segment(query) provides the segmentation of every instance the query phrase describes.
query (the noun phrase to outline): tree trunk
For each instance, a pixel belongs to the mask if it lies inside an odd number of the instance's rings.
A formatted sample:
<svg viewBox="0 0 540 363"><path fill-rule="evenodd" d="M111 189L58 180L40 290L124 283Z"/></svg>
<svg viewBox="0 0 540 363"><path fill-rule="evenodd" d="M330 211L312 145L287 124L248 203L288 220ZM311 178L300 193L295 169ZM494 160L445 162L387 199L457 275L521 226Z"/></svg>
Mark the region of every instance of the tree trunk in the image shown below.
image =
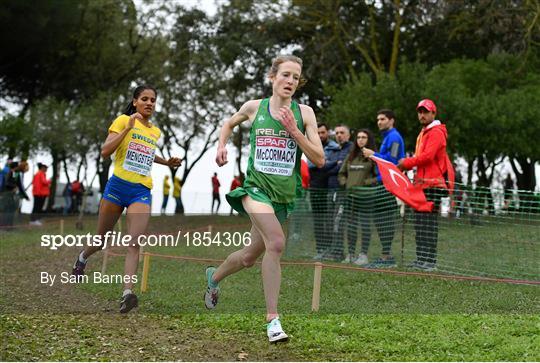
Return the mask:
<svg viewBox="0 0 540 363"><path fill-rule="evenodd" d="M536 184L535 166L535 162L529 159L521 157L516 158L511 158L510 160L512 168L516 176L517 180L517 188L520 190L534 191ZM521 172L518 168L518 164L521 170Z"/></svg>
<svg viewBox="0 0 540 363"><path fill-rule="evenodd" d="M540 213L540 209L534 195L534 190L536 186L535 165L534 161L524 158L519 157L510 159L511 165L517 179L517 183L519 203L519 210L523 213ZM519 164L521 171L517 168Z"/></svg>

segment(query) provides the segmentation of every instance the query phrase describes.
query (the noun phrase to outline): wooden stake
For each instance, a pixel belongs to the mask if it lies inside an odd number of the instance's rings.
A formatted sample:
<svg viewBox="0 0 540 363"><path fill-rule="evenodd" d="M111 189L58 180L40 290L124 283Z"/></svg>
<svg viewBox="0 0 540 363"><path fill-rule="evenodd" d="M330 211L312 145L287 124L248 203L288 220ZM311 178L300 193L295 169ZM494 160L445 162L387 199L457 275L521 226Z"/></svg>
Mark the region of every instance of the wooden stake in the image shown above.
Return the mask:
<svg viewBox="0 0 540 363"><path fill-rule="evenodd" d="M63 235L64 235L64 220L62 219L60 219L60 234Z"/></svg>
<svg viewBox="0 0 540 363"><path fill-rule="evenodd" d="M316 312L319 310L320 302L321 279L322 272L322 268L323 266L321 262L317 262L313 265L315 266L314 271L313 295L312 298L312 311Z"/></svg>
<svg viewBox="0 0 540 363"><path fill-rule="evenodd" d="M109 250L107 249L105 249L103 253L103 257L101 269L101 273L102 275L106 273L107 266L109 255Z"/></svg>
<svg viewBox="0 0 540 363"><path fill-rule="evenodd" d="M143 293L147 291L148 283L148 279L150 264L150 254L148 253L144 253L143 265L143 269L141 287L141 293Z"/></svg>

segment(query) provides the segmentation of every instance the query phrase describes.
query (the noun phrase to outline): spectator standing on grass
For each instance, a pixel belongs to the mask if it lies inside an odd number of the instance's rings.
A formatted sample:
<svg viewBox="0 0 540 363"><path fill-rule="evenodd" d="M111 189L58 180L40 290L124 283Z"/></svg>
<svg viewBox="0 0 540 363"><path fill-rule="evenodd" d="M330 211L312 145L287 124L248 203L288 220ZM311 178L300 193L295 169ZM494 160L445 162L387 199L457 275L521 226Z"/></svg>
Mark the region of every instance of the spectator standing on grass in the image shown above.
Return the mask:
<svg viewBox="0 0 540 363"><path fill-rule="evenodd" d="M379 231L379 235L382 247L381 256L366 267L373 268L389 268L397 266L395 260L391 253L392 242L394 237L398 206L395 198L382 184L381 176L377 175L377 180L379 184L377 188L376 202L377 210L374 216L377 226L384 226ZM396 117L394 112L389 109L382 109L377 112L377 125L382 134L383 138L379 153L369 148L363 148L363 153L364 157L368 157L375 156L397 165L399 160L405 157L405 147L403 139L400 133L395 127ZM367 255L361 255L362 259L367 263Z"/></svg>
<svg viewBox="0 0 540 363"><path fill-rule="evenodd" d="M33 184L33 190L32 192L34 201L32 213L30 217L30 224L32 225L41 226L42 224L40 217L43 211L43 207L45 204L45 202L50 193L51 180L47 179L46 174L48 166L38 162L38 172L34 176L32 184Z"/></svg>
<svg viewBox="0 0 540 363"><path fill-rule="evenodd" d="M2 209L0 212L2 216L1 226L5 228L9 228L13 226L15 215L19 206L20 199L21 197L29 201L30 199L25 191L22 180L23 179L23 175L28 169L27 162L24 160L20 162L10 162L9 169L5 177L4 191L1 193Z"/></svg>
<svg viewBox="0 0 540 363"><path fill-rule="evenodd" d="M73 206L72 208L75 213L79 213L79 210L82 204L82 200L84 193L84 187L82 183L77 178L76 180L72 182L72 187L71 185L72 190Z"/></svg>
<svg viewBox="0 0 540 363"><path fill-rule="evenodd" d="M64 202L63 215L67 215L71 212L73 195L72 197L72 186L70 182L68 181L65 186L62 195L64 199Z"/></svg>
<svg viewBox="0 0 540 363"><path fill-rule="evenodd" d="M325 166L328 170L329 176L328 184L329 206L330 204L329 212L332 224L331 239L331 247L329 253L323 257L336 261L342 261L344 257L343 254L343 242L344 220L345 196L343 192L339 190L338 174L351 149L353 144L350 140L350 130L348 126L343 124L338 124L334 130L335 138L340 148L334 151L330 154Z"/></svg>
<svg viewBox="0 0 540 363"><path fill-rule="evenodd" d="M435 208L430 212L415 212L416 250L416 260L411 263L409 267L430 271L436 269L438 233L438 214L441 202L441 197L448 196L448 190L453 188L454 178L454 170L446 151L447 139L447 133L446 126L439 121L435 119L437 109L435 103L429 99L424 99L418 103L416 108L419 121L423 127L417 138L414 156L399 160L398 167L402 170L408 170L416 167L414 183L422 188L428 201L433 202Z"/></svg>
<svg viewBox="0 0 540 363"><path fill-rule="evenodd" d="M511 174L508 174L506 180L505 178L504 187L504 202L503 209L508 210L511 204L513 198L514 182L511 176Z"/></svg>
<svg viewBox="0 0 540 363"><path fill-rule="evenodd" d="M347 225L348 254L343 263L348 263L352 262L358 265L362 265L367 263L367 253L369 248L371 236L371 222L376 205L376 199L377 172L375 162L371 159L363 156L362 151L363 147L368 147L372 150L376 150L375 140L372 132L367 129L360 129L355 136L356 142L352 148L351 152L343 164L338 174L340 186L344 187L347 191L346 195L344 219ZM356 248L357 238L357 232L359 222L361 226L361 252L357 258L354 257ZM337 253L343 254L342 250L338 250ZM381 229L378 227L379 235L381 235Z"/></svg>
<svg viewBox="0 0 540 363"><path fill-rule="evenodd" d="M332 223L329 214L329 202L328 181L329 177L328 168L324 166L319 168L308 159L308 166L310 178L310 188L309 193L313 219L313 226L316 248L315 260L320 260L330 248L331 236L330 232ZM339 145L333 140L329 138L328 126L323 122L317 124L318 128L318 135L323 147L325 159L329 158L330 154L339 151Z"/></svg>
<svg viewBox="0 0 540 363"><path fill-rule="evenodd" d="M180 178L175 176L174 178L173 193L173 197L175 198L176 204L175 210L175 214L179 214L183 215L184 213L184 208L182 200L181 192L182 188L182 183Z"/></svg>
<svg viewBox="0 0 540 363"><path fill-rule="evenodd" d="M161 213L164 214L166 210L166 208L168 201L170 192L170 188L169 175L165 175L163 182L163 199L161 209Z"/></svg>
<svg viewBox="0 0 540 363"><path fill-rule="evenodd" d="M217 202L217 206L215 210L216 215L217 214L221 203L221 201L219 189L221 185L216 173L215 172L212 178L211 177L212 189L212 200L211 213L214 214L214 208L215 202Z"/></svg>
<svg viewBox="0 0 540 363"><path fill-rule="evenodd" d="M13 162L12 161L11 159L8 159L5 166L1 169L0 170L0 192L2 192L4 190L5 182L8 172L9 174L10 169L9 165Z"/></svg>
<svg viewBox="0 0 540 363"><path fill-rule="evenodd" d="M301 181L301 187L297 187L297 196L295 208L295 214L296 218L293 216L290 221L288 231L289 235L288 240L293 242L297 242L301 239L304 226L304 221L306 220L306 216L309 212L309 204L307 200L307 192L309 188L310 182L309 168L307 162L303 159L301 159L300 171Z"/></svg>

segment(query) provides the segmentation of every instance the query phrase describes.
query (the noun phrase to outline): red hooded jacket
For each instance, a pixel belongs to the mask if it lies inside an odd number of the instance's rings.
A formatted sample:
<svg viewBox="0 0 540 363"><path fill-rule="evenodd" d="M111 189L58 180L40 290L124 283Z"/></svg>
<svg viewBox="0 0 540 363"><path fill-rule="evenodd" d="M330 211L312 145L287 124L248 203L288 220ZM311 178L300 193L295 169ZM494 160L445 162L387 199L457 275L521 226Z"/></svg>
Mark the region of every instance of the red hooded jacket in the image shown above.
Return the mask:
<svg viewBox="0 0 540 363"><path fill-rule="evenodd" d="M454 170L446 151L447 139L447 131L445 125L440 123L440 121L435 120L429 125L423 128L417 139L415 154L413 157L405 158L402 163L406 169L410 169L416 166L417 170L415 177L415 184L420 184L423 189L436 187L453 190L454 180ZM446 181L447 177L449 182L447 186Z"/></svg>
<svg viewBox="0 0 540 363"><path fill-rule="evenodd" d="M50 192L50 188L49 187L51 183L51 181L46 179L46 175L44 171L39 170L35 175L33 179L33 195L36 196L44 197L49 196Z"/></svg>

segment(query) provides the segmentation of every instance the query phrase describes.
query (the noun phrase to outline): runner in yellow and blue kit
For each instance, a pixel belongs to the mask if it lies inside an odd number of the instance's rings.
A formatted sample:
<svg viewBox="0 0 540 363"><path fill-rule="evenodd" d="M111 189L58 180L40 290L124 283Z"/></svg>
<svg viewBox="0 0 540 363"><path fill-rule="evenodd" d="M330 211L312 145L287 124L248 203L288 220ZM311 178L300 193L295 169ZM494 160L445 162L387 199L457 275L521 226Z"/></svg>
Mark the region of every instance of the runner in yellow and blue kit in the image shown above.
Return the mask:
<svg viewBox="0 0 540 363"><path fill-rule="evenodd" d="M150 86L140 86L135 89L132 100L127 107L123 115L114 120L110 127L108 136L102 147L101 153L104 158L112 155L114 160L114 171L105 188L100 205L98 221L98 234L103 238L107 231L112 231L123 210L127 208L128 233L132 238L132 243L127 250L124 273L124 290L121 302L120 313L126 313L138 305L138 300L132 289L136 279L139 254L139 247L137 243L137 237L145 232L148 224L150 214L152 182L151 171L154 162L171 167L177 167L181 165L181 159L173 157L167 160L155 155L158 140L161 134L160 129L151 123L149 119L154 111L157 94L156 90ZM102 249L102 246L87 246L79 255L73 267L72 275L83 275L89 256Z"/></svg>

